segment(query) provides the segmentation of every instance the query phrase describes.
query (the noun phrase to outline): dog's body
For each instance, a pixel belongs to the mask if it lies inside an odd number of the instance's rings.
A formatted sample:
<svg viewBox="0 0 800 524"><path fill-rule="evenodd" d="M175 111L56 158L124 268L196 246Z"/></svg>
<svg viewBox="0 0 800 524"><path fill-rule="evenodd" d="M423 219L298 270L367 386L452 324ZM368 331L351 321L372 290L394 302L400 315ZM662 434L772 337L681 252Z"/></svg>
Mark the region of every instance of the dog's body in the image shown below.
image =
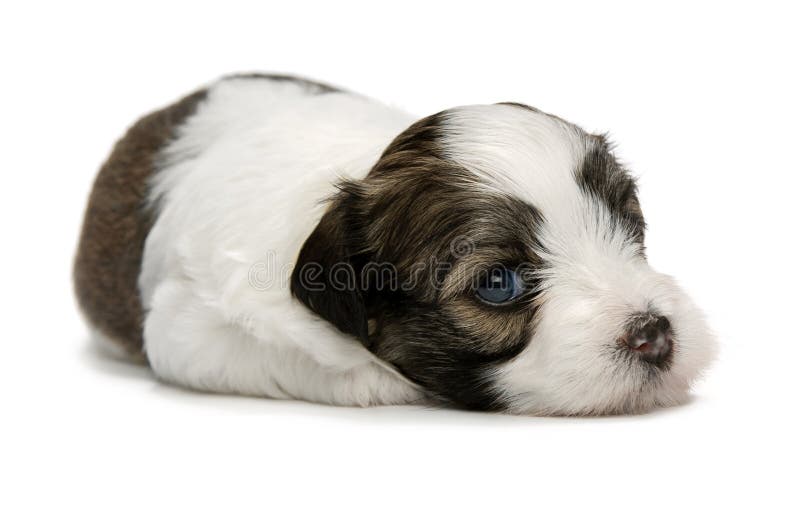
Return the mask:
<svg viewBox="0 0 800 524"><path fill-rule="evenodd" d="M671 281L648 268L642 248L644 226L632 181L614 159L602 139L549 115L515 103L457 108L420 120L364 97L305 80L263 75L229 77L141 121L122 139L99 174L90 201L76 263L76 287L82 308L102 340L129 353L143 352L156 374L165 380L197 389L349 405L396 404L438 399L471 408L542 414L631 412L681 402L697 373L709 360L713 347L700 313ZM344 263L359 277L372 263L393 273L377 287L374 274L352 286L336 287L335 268ZM502 262L503 296L462 276Z"/></svg>

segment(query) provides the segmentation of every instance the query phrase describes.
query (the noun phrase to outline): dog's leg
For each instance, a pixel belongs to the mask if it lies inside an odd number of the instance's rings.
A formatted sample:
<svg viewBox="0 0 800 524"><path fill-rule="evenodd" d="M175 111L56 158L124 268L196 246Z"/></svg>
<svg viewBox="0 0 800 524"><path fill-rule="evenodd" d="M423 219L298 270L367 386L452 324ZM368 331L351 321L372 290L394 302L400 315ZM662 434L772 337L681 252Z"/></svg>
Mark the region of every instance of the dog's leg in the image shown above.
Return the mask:
<svg viewBox="0 0 800 524"><path fill-rule="evenodd" d="M251 336L234 323L228 321L209 304L193 294L185 283L175 280L167 280L158 286L153 297L151 309L147 312L144 330L145 350L151 366L158 377L166 381L199 390L283 398L291 397L274 378L270 363L274 357L273 350Z"/></svg>
<svg viewBox="0 0 800 524"><path fill-rule="evenodd" d="M195 295L185 281L174 279L165 281L156 288L146 319L144 333L146 354L155 373L162 380L199 390L286 399L292 398L339 405L362 406L386 404L403 404L417 402L421 396L418 390L389 370L374 362L369 362L347 369L339 369L319 364L299 348L287 345L285 340L272 343L254 337L238 323L224 317L213 305L213 301Z"/></svg>

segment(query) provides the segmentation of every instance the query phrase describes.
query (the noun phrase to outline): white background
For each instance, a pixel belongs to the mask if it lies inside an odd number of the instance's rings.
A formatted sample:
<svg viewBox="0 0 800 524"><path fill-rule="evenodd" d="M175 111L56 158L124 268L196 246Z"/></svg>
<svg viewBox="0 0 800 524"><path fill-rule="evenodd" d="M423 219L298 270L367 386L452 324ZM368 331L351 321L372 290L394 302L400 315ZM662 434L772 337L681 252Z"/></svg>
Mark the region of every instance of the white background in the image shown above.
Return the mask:
<svg viewBox="0 0 800 524"><path fill-rule="evenodd" d="M224 2L214 5L198 2L4 3L0 13L0 138L2 257L2 355L0 377L0 520L4 522L283 522L372 521L596 522L798 521L798 276L798 51L798 14L772 4L619 4L463 2L447 6L433 2L308 3ZM649 225L649 256L656 269L675 274L707 312L720 340L721 356L688 405L643 416L582 419L540 419L414 408L351 409L190 393L157 383L147 370L101 358L92 352L71 294L70 267L86 197L95 172L116 139L139 116L224 73L256 70L298 73L357 90L423 115L454 105L515 100L555 113L594 131L610 131L620 155L641 179L641 199Z"/></svg>

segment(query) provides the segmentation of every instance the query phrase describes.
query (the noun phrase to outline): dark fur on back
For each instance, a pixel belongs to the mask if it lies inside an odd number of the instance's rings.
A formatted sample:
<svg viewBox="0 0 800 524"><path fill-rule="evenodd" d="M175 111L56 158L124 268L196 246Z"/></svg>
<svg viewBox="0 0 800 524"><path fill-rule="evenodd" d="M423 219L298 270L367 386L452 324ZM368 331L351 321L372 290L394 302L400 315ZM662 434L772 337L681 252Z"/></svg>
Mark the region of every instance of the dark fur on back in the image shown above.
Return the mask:
<svg viewBox="0 0 800 524"><path fill-rule="evenodd" d="M176 129L197 110L197 106L207 97L207 90L200 90L165 108L147 115L134 124L118 142L97 175L88 202L74 266L74 283L79 305L96 329L134 355L143 349L143 326L144 316L138 285L145 240L155 219L152 210L145 205L148 182L156 169L159 153L175 136ZM288 75L249 73L224 77L281 82L292 82L302 86L311 93L319 95L341 91L339 89L322 83Z"/></svg>
<svg viewBox="0 0 800 524"><path fill-rule="evenodd" d="M278 82L288 82L298 84L302 86L313 94L323 94L340 92L344 91L337 87L318 81L292 75L284 74L260 73L254 72L252 73L238 73L225 76L224 79L257 79L268 80Z"/></svg>
<svg viewBox="0 0 800 524"><path fill-rule="evenodd" d="M175 129L193 113L206 94L205 90L193 93L174 104L144 117L134 124L117 144L97 175L86 210L74 267L74 284L80 307L96 329L132 353L138 353L142 348L143 311L138 286L138 282L145 240L154 220L152 213L145 205L147 184L154 171L158 152L174 138Z"/></svg>

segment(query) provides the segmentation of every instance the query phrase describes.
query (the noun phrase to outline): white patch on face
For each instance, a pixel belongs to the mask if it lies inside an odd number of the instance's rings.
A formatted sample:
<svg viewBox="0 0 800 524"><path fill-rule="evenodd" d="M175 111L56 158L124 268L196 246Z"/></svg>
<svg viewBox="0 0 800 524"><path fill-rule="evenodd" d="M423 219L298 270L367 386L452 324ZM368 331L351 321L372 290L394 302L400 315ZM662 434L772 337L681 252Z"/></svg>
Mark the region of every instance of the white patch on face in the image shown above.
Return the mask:
<svg viewBox="0 0 800 524"><path fill-rule="evenodd" d="M494 378L497 389L512 412L534 414L594 414L643 411L658 406L673 405L684 401L692 382L713 357L716 348L701 313L671 278L654 271L638 253L638 247L602 203L584 194L574 177L596 138L550 115L508 105L458 107L447 114L443 143L449 158L485 181L485 189L502 192L531 203L541 214L543 222L535 231L541 247L531 246L545 263L541 275L543 289L530 343L518 356L497 368ZM619 341L631 316L648 311L657 312L670 320L676 341L670 369L662 371L636 359L620 358Z"/></svg>

